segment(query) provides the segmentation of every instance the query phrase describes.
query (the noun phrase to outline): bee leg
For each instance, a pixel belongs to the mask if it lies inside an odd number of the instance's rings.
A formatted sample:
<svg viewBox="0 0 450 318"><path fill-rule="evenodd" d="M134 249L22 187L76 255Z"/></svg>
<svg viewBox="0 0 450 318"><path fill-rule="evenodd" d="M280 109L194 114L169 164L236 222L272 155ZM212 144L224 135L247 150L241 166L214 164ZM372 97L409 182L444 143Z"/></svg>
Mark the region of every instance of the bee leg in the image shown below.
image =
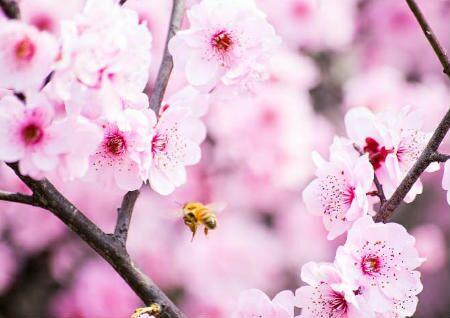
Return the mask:
<svg viewBox="0 0 450 318"><path fill-rule="evenodd" d="M191 241L192 243L195 236L196 232L196 228L195 227L192 231L192 236Z"/></svg>
<svg viewBox="0 0 450 318"><path fill-rule="evenodd" d="M209 229L206 227L204 227L204 233L206 237L208 233L208 231Z"/></svg>

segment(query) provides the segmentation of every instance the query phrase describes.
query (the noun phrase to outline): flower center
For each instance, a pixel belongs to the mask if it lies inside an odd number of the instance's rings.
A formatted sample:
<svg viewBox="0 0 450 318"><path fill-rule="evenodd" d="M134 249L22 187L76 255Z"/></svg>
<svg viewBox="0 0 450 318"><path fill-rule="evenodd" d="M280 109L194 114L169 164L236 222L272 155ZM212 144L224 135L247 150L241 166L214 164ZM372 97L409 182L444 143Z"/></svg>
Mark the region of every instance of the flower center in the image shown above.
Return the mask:
<svg viewBox="0 0 450 318"><path fill-rule="evenodd" d="M355 188L353 187L349 187L344 191L343 195L344 199L344 203L349 206L351 205L355 197Z"/></svg>
<svg viewBox="0 0 450 318"><path fill-rule="evenodd" d="M381 167L381 165L385 160L388 154L393 152L393 150L392 149L388 150L384 147L380 147L379 143L374 139L370 137L365 138L366 144L363 149L365 153L369 153L369 159L374 169L376 170Z"/></svg>
<svg viewBox="0 0 450 318"><path fill-rule="evenodd" d="M29 38L24 38L24 39L20 41L16 44L15 51L16 56L19 60L28 61L34 56L35 50L35 45L31 42Z"/></svg>
<svg viewBox="0 0 450 318"><path fill-rule="evenodd" d="M211 40L211 44L213 48L220 52L226 53L227 52L231 49L234 43L230 33L224 30L222 30L217 32L212 36Z"/></svg>
<svg viewBox="0 0 450 318"><path fill-rule="evenodd" d="M333 312L339 314L345 314L347 311L348 307L347 302L343 294L338 292L332 291L330 295L330 300L329 298L328 303Z"/></svg>
<svg viewBox="0 0 450 318"><path fill-rule="evenodd" d="M115 134L113 135L107 136L104 144L107 151L109 153L115 156L118 156L122 154L126 151L126 142L123 136L119 134Z"/></svg>
<svg viewBox="0 0 450 318"><path fill-rule="evenodd" d="M24 127L23 128L21 132L23 140L26 145L32 145L36 144L42 139L43 135L43 131L40 126L34 123L30 123Z"/></svg>
<svg viewBox="0 0 450 318"><path fill-rule="evenodd" d="M364 274L371 275L375 274L379 272L381 268L381 264L380 260L377 256L369 255L363 257L361 263L361 268Z"/></svg>
<svg viewBox="0 0 450 318"><path fill-rule="evenodd" d="M152 141L152 153L154 154L158 152L163 152L167 148L168 140L167 136L165 135L156 134L153 138Z"/></svg>
<svg viewBox="0 0 450 318"><path fill-rule="evenodd" d="M53 28L53 22L51 18L45 15L37 15L32 19L31 23L37 28L41 31L51 31Z"/></svg>

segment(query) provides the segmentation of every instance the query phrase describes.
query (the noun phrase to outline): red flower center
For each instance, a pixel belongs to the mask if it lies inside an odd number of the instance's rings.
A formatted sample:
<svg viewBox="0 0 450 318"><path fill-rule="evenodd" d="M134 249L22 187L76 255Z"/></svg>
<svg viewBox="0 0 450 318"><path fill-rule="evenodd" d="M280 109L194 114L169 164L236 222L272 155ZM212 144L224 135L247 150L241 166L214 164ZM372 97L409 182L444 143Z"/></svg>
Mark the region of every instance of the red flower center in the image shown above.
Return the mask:
<svg viewBox="0 0 450 318"><path fill-rule="evenodd" d="M328 303L330 307L334 313L344 314L346 313L348 309L348 305L343 294L338 292L332 291L330 295L330 299L329 299Z"/></svg>
<svg viewBox="0 0 450 318"><path fill-rule="evenodd" d="M53 22L51 18L45 15L38 15L32 18L31 24L32 24L41 31L52 31L53 29Z"/></svg>
<svg viewBox="0 0 450 318"><path fill-rule="evenodd" d="M38 143L42 139L43 135L43 131L40 126L34 123L31 123L22 128L21 134L23 139L23 140L26 145L33 145Z"/></svg>
<svg viewBox="0 0 450 318"><path fill-rule="evenodd" d="M157 134L153 137L152 142L152 153L154 154L158 152L162 152L166 149L168 142L167 136L158 134Z"/></svg>
<svg viewBox="0 0 450 318"><path fill-rule="evenodd" d="M384 147L380 147L379 143L374 139L370 137L365 138L366 144L363 149L365 153L369 153L369 159L374 169L376 170L381 167L381 165L385 160L388 154L393 152L393 150L392 149L388 150Z"/></svg>
<svg viewBox="0 0 450 318"><path fill-rule="evenodd" d="M119 134L113 134L115 135L107 136L104 144L107 151L111 154L115 156L118 156L122 154L126 151L126 142L123 136Z"/></svg>
<svg viewBox="0 0 450 318"><path fill-rule="evenodd" d="M355 189L354 187L350 187L346 189L343 194L344 199L344 203L349 206L351 205L355 197Z"/></svg>
<svg viewBox="0 0 450 318"><path fill-rule="evenodd" d="M35 52L35 46L28 37L23 39L16 44L15 51L16 56L19 60L28 61L34 56Z"/></svg>
<svg viewBox="0 0 450 318"><path fill-rule="evenodd" d="M381 267L381 263L379 258L377 256L369 255L368 256L364 256L361 261L361 269L363 273L368 275L372 275L379 272Z"/></svg>
<svg viewBox="0 0 450 318"><path fill-rule="evenodd" d="M231 48L234 42L231 36L227 31L223 30L217 32L212 36L211 41L211 45L217 50L221 52L228 52Z"/></svg>

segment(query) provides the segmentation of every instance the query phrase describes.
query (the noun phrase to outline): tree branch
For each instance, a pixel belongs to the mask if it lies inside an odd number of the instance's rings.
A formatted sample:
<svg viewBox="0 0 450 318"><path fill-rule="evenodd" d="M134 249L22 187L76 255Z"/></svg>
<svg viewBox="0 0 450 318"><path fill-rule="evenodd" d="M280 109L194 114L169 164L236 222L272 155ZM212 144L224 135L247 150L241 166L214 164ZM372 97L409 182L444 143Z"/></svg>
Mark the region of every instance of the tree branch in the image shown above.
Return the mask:
<svg viewBox="0 0 450 318"><path fill-rule="evenodd" d="M150 108L154 110L156 114L158 114L173 67L173 60L171 55L168 50L168 45L170 40L180 28L184 12L184 0L173 0L172 10L164 52L162 60L151 96L149 103ZM118 211L118 217L115 229L115 234L125 245L127 237L128 230L135 201L136 201L139 195L139 191L129 191L124 197L122 201L121 207ZM127 1L126 0L122 0L118 3L123 4Z"/></svg>
<svg viewBox="0 0 450 318"><path fill-rule="evenodd" d="M9 163L8 165L16 174L33 192L39 206L48 210L56 216L112 266L142 300L146 304L156 303L160 304L163 310L161 317L170 318L184 318L184 315L153 282L134 265L127 252L123 244L113 236L105 233L99 228L69 201L46 179L39 181L23 175L19 171L17 163Z"/></svg>
<svg viewBox="0 0 450 318"><path fill-rule="evenodd" d="M114 232L114 236L125 246L127 241L128 231L135 203L140 193L138 189L134 191L129 191L123 198L121 206L118 210L118 216Z"/></svg>
<svg viewBox="0 0 450 318"><path fill-rule="evenodd" d="M19 203L40 207L40 203L36 200L34 196L27 195L20 193L13 193L4 191L0 191L0 200L3 201L14 202Z"/></svg>
<svg viewBox="0 0 450 318"><path fill-rule="evenodd" d="M172 10L164 52L161 64L159 69L157 78L154 85L150 99L150 108L154 110L156 114L158 114L168 83L169 78L173 68L173 59L171 55L168 50L168 45L170 40L175 34L181 26L183 16L184 12L184 0L173 0Z"/></svg>
<svg viewBox="0 0 450 318"><path fill-rule="evenodd" d="M416 0L406 0L407 3L412 12L415 16L420 26L438 58L440 62L443 67L443 72L450 78L450 64L445 50L439 42L426 19L415 1Z"/></svg>
<svg viewBox="0 0 450 318"><path fill-rule="evenodd" d="M432 161L436 154L438 148L450 128L450 109L441 121L425 148L413 166L409 171L389 200L383 205L375 217L375 221L380 222L380 221L385 222L391 218L395 210L403 200L414 184Z"/></svg>
<svg viewBox="0 0 450 318"><path fill-rule="evenodd" d="M376 187L377 191L377 196L379 197L380 201L380 210L385 203L387 201L384 193L383 187L375 173L374 174L374 183Z"/></svg>
<svg viewBox="0 0 450 318"><path fill-rule="evenodd" d="M12 19L19 19L20 17L20 12L19 7L16 1L14 0L0 0L0 7L1 9L4 13L7 18Z"/></svg>
<svg viewBox="0 0 450 318"><path fill-rule="evenodd" d="M33 196L3 192L0 193L0 199L28 204L45 208L54 214L112 266L142 300L147 305L154 303L161 305L162 311L159 317L168 318L184 318L185 316L155 284L135 266L129 256L125 246L129 226L134 205L139 195L139 191L130 191L125 195L121 206L118 212L118 217L114 235L108 235L99 228L69 201L47 180L38 181L21 174L17 163L8 163L8 165L16 174L33 192ZM173 65L172 58L168 52L167 45L170 39L180 27L183 14L183 0L174 0L170 25L163 59L158 76L153 97L152 109L158 112ZM0 0L0 7L10 19L16 19L20 17L20 11L15 1L9 0ZM127 0L121 0L119 4L123 4Z"/></svg>
<svg viewBox="0 0 450 318"><path fill-rule="evenodd" d="M391 218L395 210L403 200L412 187L431 162L435 161L442 162L447 160L449 156L437 153L437 150L450 128L450 109L443 118L433 134L427 145L413 166L409 171L388 201L383 204L375 217L375 221L380 221L385 222ZM446 53L436 37L417 4L414 0L405 0L415 16L425 35L436 54L443 67L445 73L450 79L450 63Z"/></svg>

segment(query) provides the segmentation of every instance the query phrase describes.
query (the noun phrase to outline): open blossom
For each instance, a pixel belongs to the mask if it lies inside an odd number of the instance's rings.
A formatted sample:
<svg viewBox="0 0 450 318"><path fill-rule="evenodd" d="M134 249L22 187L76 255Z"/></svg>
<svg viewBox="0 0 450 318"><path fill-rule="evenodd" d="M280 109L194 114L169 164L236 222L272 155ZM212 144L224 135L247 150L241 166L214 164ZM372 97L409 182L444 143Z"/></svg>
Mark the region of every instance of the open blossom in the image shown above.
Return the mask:
<svg viewBox="0 0 450 318"><path fill-rule="evenodd" d="M120 118L113 122L102 122L103 134L103 139L97 149L95 154L90 157L90 173L89 177L93 176L104 184L110 187L116 185L121 189L130 191L140 188L142 184L147 178L151 158L150 153L150 143L152 139L152 128L156 122L156 117L153 111L142 111L131 109L126 109Z"/></svg>
<svg viewBox="0 0 450 318"><path fill-rule="evenodd" d="M418 252L415 246L415 239L409 234L403 226L395 223L374 223L371 217L367 216L356 221L350 230L345 245L338 249L336 257L336 264L346 278L359 287L359 292L367 301L372 310L383 315L383 317L401 317L413 315L418 301L416 295L423 289L420 280L420 273L414 270L424 261L418 256Z"/></svg>
<svg viewBox="0 0 450 318"><path fill-rule="evenodd" d="M247 290L241 293L237 308L233 313L232 318L251 318L255 317L274 318L290 318L294 316L294 307L295 299L293 293L290 291L283 291L277 294L272 301L266 294L261 291L256 289L250 289L252 290Z"/></svg>
<svg viewBox="0 0 450 318"><path fill-rule="evenodd" d="M172 107L168 106L161 114L155 127L155 131L151 143L151 151L152 161L149 173L149 179L151 187L157 192L164 195L170 194L177 187L186 182L186 173L185 166L192 165L198 163L201 157L200 144L204 139L206 134L204 124L196 117L192 113L190 108L184 107Z"/></svg>
<svg viewBox="0 0 450 318"><path fill-rule="evenodd" d="M369 203L366 194L371 190L374 173L368 155L361 156L353 149L353 145L348 141L343 139L335 138L334 142L330 149L330 160L328 163L315 153L317 166L316 177L306 188L303 193L303 198L309 212L314 214L323 216L323 221L326 228L329 232L328 239L333 239L347 231L355 220L371 211Z"/></svg>
<svg viewBox="0 0 450 318"><path fill-rule="evenodd" d="M21 173L37 178L43 177L42 173L52 171L57 166L57 154L53 154L52 150L49 146L54 135L51 126L54 114L51 105L47 104L34 105L34 107L25 106L21 101L14 97L10 96L6 96L0 102L0 147L2 150L0 154L0 159L9 162L19 161L19 166Z"/></svg>
<svg viewBox="0 0 450 318"><path fill-rule="evenodd" d="M209 90L220 84L225 85L249 85L253 81L263 79L267 76L266 71L268 59L274 48L278 45L279 41L272 26L267 22L263 13L257 9L252 0L203 0L200 4L193 6L187 13L190 25L189 29L179 31L171 41L169 45L170 52L174 56L175 66L184 70L188 82L192 85Z"/></svg>
<svg viewBox="0 0 450 318"><path fill-rule="evenodd" d="M69 112L74 113L80 113L89 118L97 118L103 115L110 118L115 117L124 107L145 108L149 105L147 97L143 92L148 79L151 57L151 49L152 37L146 26L140 23L136 12L120 6L113 0L92 0L87 2L83 12L72 20L63 22L61 27L62 53L51 82L51 89L55 95L64 101Z"/></svg>
<svg viewBox="0 0 450 318"><path fill-rule="evenodd" d="M422 130L422 123L421 114L416 111L411 111L407 106L399 111L382 112L376 115L366 108L356 108L352 109L346 114L345 121L348 137L356 143L360 149L368 155L377 176L383 186L386 196L390 197L422 152L432 133L427 133ZM405 198L405 202L410 202L414 199L416 195L422 193L422 185L419 179L413 186L408 194ZM432 163L426 171L431 172L439 169L438 163Z"/></svg>
<svg viewBox="0 0 450 318"><path fill-rule="evenodd" d="M348 284L343 278L341 273L331 264L310 262L302 266L301 276L302 280L309 285L298 288L296 292L296 306L302 308L301 318L361 318L374 317L373 313L368 310L363 300L354 290L358 290L353 286Z"/></svg>
<svg viewBox="0 0 450 318"><path fill-rule="evenodd" d="M78 177L85 173L86 169L80 171L80 162L85 162L90 154L89 150L94 148L99 140L98 135L98 130L94 125L79 118L69 118L57 119L52 105L44 95L40 94L33 96L29 96L26 105L13 96L7 96L0 100L0 149L1 147L0 159L9 162L19 161L19 168L21 173L36 178L42 178L46 174L59 169L62 173L70 176L74 175ZM66 156L76 151L75 156L67 160ZM82 138L82 146L78 141ZM68 164L64 168L64 162Z"/></svg>
<svg viewBox="0 0 450 318"><path fill-rule="evenodd" d="M18 91L23 91L31 89L37 89L43 84L46 77L50 74L54 62L58 53L58 48L56 40L46 32L41 32L32 26L16 21L0 21L0 87L14 89Z"/></svg>

